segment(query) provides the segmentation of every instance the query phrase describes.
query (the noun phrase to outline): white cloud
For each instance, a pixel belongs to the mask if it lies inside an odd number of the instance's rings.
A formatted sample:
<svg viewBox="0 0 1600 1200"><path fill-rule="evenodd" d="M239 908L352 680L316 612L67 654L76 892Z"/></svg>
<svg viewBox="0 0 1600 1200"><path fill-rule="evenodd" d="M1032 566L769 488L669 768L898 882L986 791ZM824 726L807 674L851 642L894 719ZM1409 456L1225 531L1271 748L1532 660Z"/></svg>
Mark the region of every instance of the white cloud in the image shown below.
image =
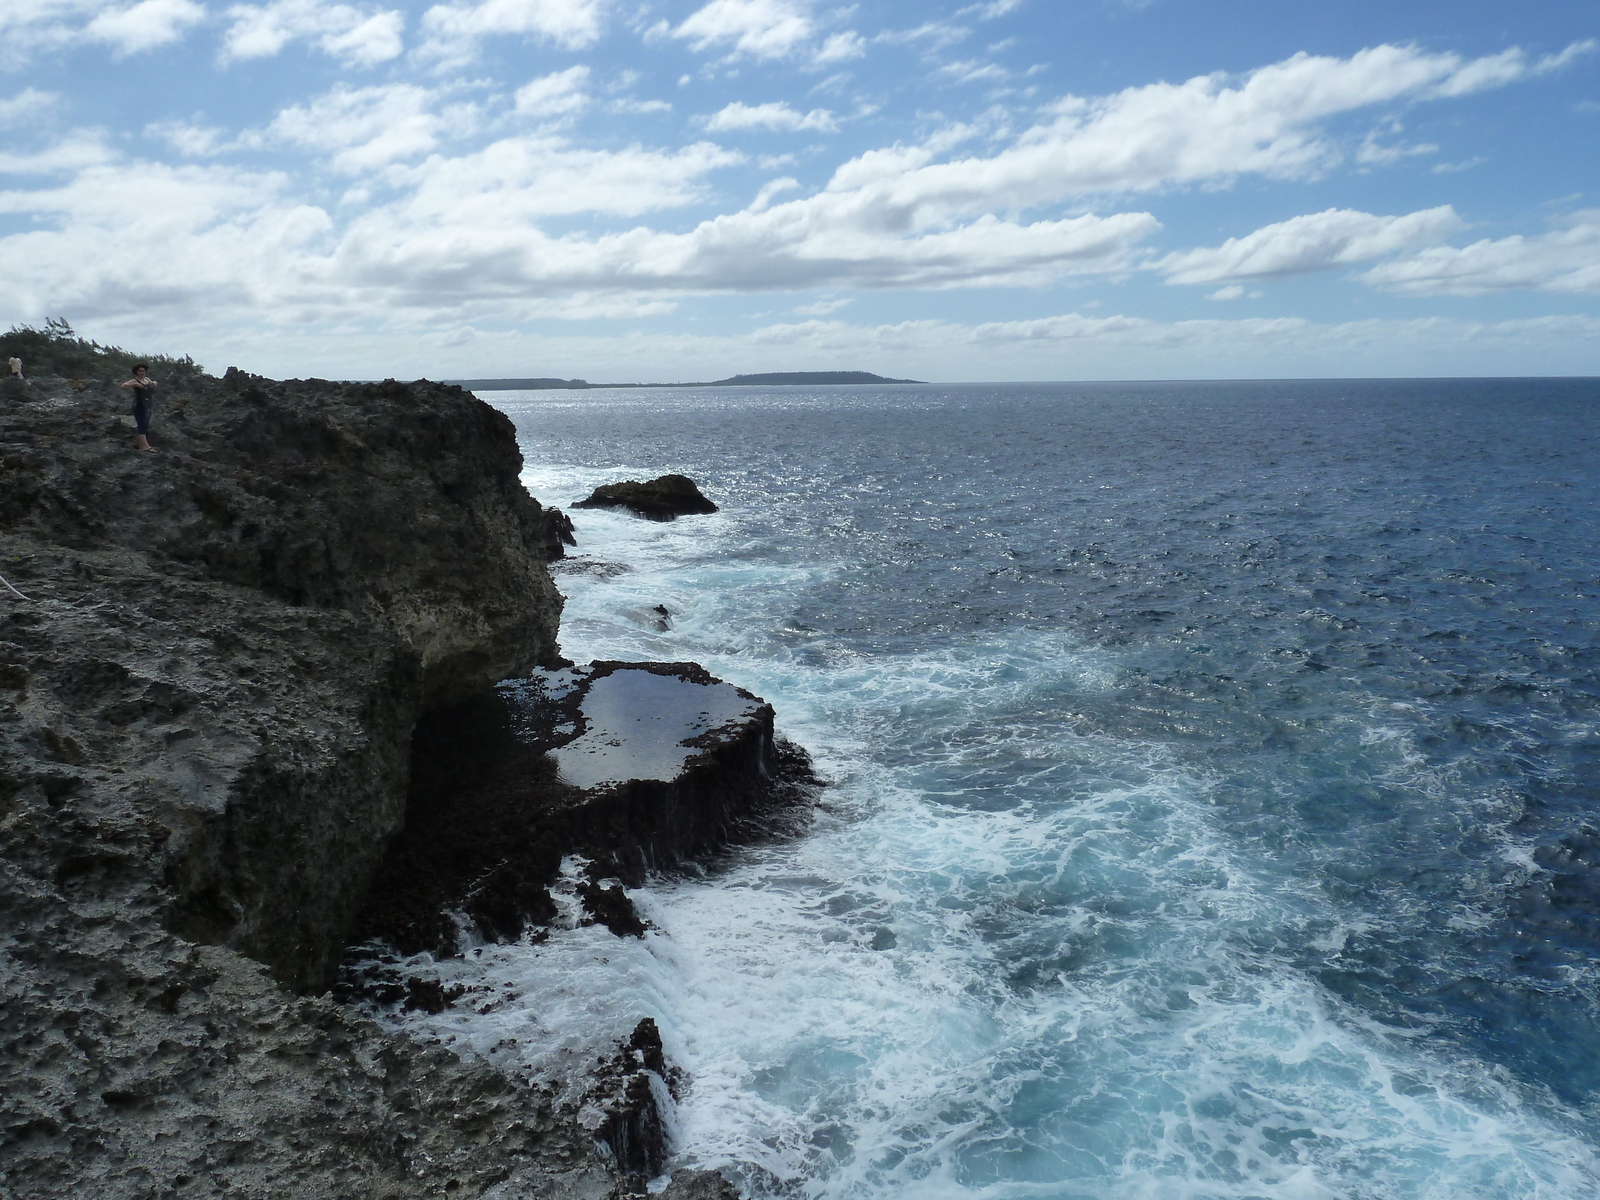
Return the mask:
<svg viewBox="0 0 1600 1200"><path fill-rule="evenodd" d="M1564 228L1533 237L1518 235L1496 240L1482 240L1462 248L1435 245L1393 262L1381 264L1364 273L1361 279L1374 286L1407 296L1476 295L1515 289L1531 289L1554 292L1600 294L1600 210L1588 210L1571 215Z"/></svg>
<svg viewBox="0 0 1600 1200"><path fill-rule="evenodd" d="M23 124L37 119L54 107L60 98L57 94L42 91L29 87L10 97L0 99L0 128Z"/></svg>
<svg viewBox="0 0 1600 1200"><path fill-rule="evenodd" d="M578 111L587 105L589 99L586 89L590 72L588 66L581 65L532 80L517 91L515 101L517 111L525 115L546 116L562 115Z"/></svg>
<svg viewBox="0 0 1600 1200"><path fill-rule="evenodd" d="M1411 145L1400 142L1385 144L1379 142L1378 131L1370 131L1355 155L1355 162L1365 165L1384 166L1392 165L1409 157L1428 155L1438 152L1439 146L1432 143L1423 143ZM1395 123L1390 131L1398 133L1399 125Z"/></svg>
<svg viewBox="0 0 1600 1200"><path fill-rule="evenodd" d="M795 314L803 316L824 316L840 310L852 303L851 298L835 298L793 308Z"/></svg>
<svg viewBox="0 0 1600 1200"><path fill-rule="evenodd" d="M885 31L875 36L874 41L894 44L924 43L930 51L936 51L958 43L968 37L971 32L969 28L944 21L927 21L921 25L910 29Z"/></svg>
<svg viewBox="0 0 1600 1200"><path fill-rule="evenodd" d="M423 14L422 27L426 38L424 53L453 63L468 60L476 54L478 44L483 38L500 35L520 35L549 41L568 49L581 49L599 40L608 0L481 0L463 3L434 5Z"/></svg>
<svg viewBox="0 0 1600 1200"><path fill-rule="evenodd" d="M129 7L103 10L89 22L84 31L88 38L113 45L119 55L133 54L180 40L188 28L202 21L207 13L204 7L190 0L141 0Z"/></svg>
<svg viewBox="0 0 1600 1200"><path fill-rule="evenodd" d="M170 167L153 163L105 162L81 171L61 187L27 192L0 191L0 212L24 214L56 224L0 239L0 250L8 264L8 286L18 307L29 312L70 311L87 316L142 308L167 320L175 309L189 318L206 311L240 314L284 300L299 281L296 273L331 224L324 212L286 198L286 177L207 166Z"/></svg>
<svg viewBox="0 0 1600 1200"><path fill-rule="evenodd" d="M206 157L217 153L225 147L225 135L220 129L196 125L179 121L166 121L149 124L144 131L147 135L162 140L186 157Z"/></svg>
<svg viewBox="0 0 1600 1200"><path fill-rule="evenodd" d="M700 198L707 174L740 161L742 156L703 141L671 153L634 147L618 151L575 149L563 137L543 134L499 140L476 152L455 157L434 156L402 173L391 173L390 182L413 189L404 199L360 217L351 235L360 243L375 229L384 228L385 254L409 255L413 246L422 261L442 246L492 244L526 264L529 252L559 246L562 254L581 256L594 242L576 235L551 240L530 224L537 218L585 213L630 217L682 206ZM649 230L635 230L628 237L649 236ZM516 268L500 263L494 273Z"/></svg>
<svg viewBox="0 0 1600 1200"><path fill-rule="evenodd" d="M949 76L959 83L988 81L999 82L1010 78L1010 73L998 64L981 62L977 60L966 60L945 64L939 68L940 72Z"/></svg>
<svg viewBox="0 0 1600 1200"><path fill-rule="evenodd" d="M1023 0L990 0L990 2L974 5L958 10L958 16L972 16L981 21L993 20L1022 8Z"/></svg>
<svg viewBox="0 0 1600 1200"><path fill-rule="evenodd" d="M812 59L816 64L821 65L862 57L866 54L866 41L857 31L843 31L829 35Z"/></svg>
<svg viewBox="0 0 1600 1200"><path fill-rule="evenodd" d="M1221 247L1196 249L1167 256L1150 265L1166 274L1168 284L1209 284L1281 278L1382 257L1422 244L1437 242L1461 229L1463 224L1450 205L1399 216L1379 216L1352 210L1331 209L1268 225L1242 238L1229 238Z"/></svg>
<svg viewBox="0 0 1600 1200"><path fill-rule="evenodd" d="M713 0L690 16L671 32L674 36L688 41L695 50L702 51L716 46L731 45L733 52L763 59L784 58L794 53L812 36L813 24L805 11L788 0Z"/></svg>
<svg viewBox="0 0 1600 1200"><path fill-rule="evenodd" d="M749 211L756 212L762 211L769 207L771 202L774 197L788 191L797 189L801 186L798 180L791 177L783 177L769 181L761 187L756 197L750 206Z"/></svg>
<svg viewBox="0 0 1600 1200"><path fill-rule="evenodd" d="M404 14L396 10L377 11L324 0L276 0L266 5L235 5L227 11L232 23L223 39L222 57L224 61L276 56L291 40L306 40L331 56L352 65L369 66L395 58L403 51Z"/></svg>
<svg viewBox="0 0 1600 1200"><path fill-rule="evenodd" d="M1594 38L1573 43L1557 54L1545 56L1530 63L1525 52L1519 47L1513 47L1497 55L1488 56L1466 64L1436 85L1434 94L1441 97L1451 97L1506 84L1530 75L1544 75L1560 70L1578 58L1595 51L1600 45Z"/></svg>
<svg viewBox="0 0 1600 1200"><path fill-rule="evenodd" d="M400 84L352 89L343 86L307 104L283 109L267 129L265 137L331 153L330 163L336 171L355 174L431 151L438 143L446 124L444 118L431 111L433 94L415 85Z"/></svg>
<svg viewBox="0 0 1600 1200"><path fill-rule="evenodd" d="M97 131L75 131L45 149L35 153L11 152L0 148L0 173L19 176L64 174L82 171L112 161L116 155L105 143L103 135Z"/></svg>
<svg viewBox="0 0 1600 1200"><path fill-rule="evenodd" d="M771 102L752 106L735 101L713 115L702 119L703 126L710 132L755 129L802 131L837 132L838 125L834 115L828 110L816 109L804 114L782 102Z"/></svg>
<svg viewBox="0 0 1600 1200"><path fill-rule="evenodd" d="M36 53L88 40L110 45L117 58L175 42L207 15L204 6L192 0L140 0L131 4L118 0L5 0L0 5L0 63L21 64Z"/></svg>
<svg viewBox="0 0 1600 1200"><path fill-rule="evenodd" d="M1382 103L1429 98L1447 84L1459 93L1469 78L1486 87L1509 78L1503 63L1491 74L1454 54L1429 54L1413 47L1379 46L1343 59L1300 54L1236 78L1221 73L1196 77L1183 83L1145 85L1098 98L1067 97L1051 107L1048 119L1028 129L995 155L937 162L949 143L972 131L955 128L925 143L871 151L840 166L829 185L830 191L871 191L885 207L914 214L914 221L933 223L966 213L1033 207L1091 194L1141 191L1194 183L1225 183L1243 173L1282 178L1312 178L1340 161L1340 146L1321 131L1326 119Z"/></svg>
<svg viewBox="0 0 1600 1200"><path fill-rule="evenodd" d="M1227 301L1241 298L1246 294L1244 286L1237 284L1231 284L1218 289L1203 298L1210 301Z"/></svg>
<svg viewBox="0 0 1600 1200"><path fill-rule="evenodd" d="M367 276L407 280L433 296L497 283L527 296L613 290L666 292L792 290L822 287L928 287L1042 283L1065 276L1125 268L1130 247L1159 226L1148 214L1079 217L1024 226L987 217L958 228L911 236L879 227L848 198L825 195L714 218L683 234L640 228L592 237L550 237L529 226L518 211L527 193L451 194L461 175L454 165L446 172L430 166L452 217L447 226L413 224L420 217L435 217L440 205L414 202L357 221L341 247L341 258ZM593 171L574 178L572 187L594 189ZM635 198L638 186L618 189L618 200Z"/></svg>
<svg viewBox="0 0 1600 1200"><path fill-rule="evenodd" d="M609 111L622 114L644 114L672 111L673 105L667 101L656 99L643 100L629 97L622 97L611 101L606 105Z"/></svg>
<svg viewBox="0 0 1600 1200"><path fill-rule="evenodd" d="M1456 57L1386 46L1345 59L1298 57L1238 77L1218 76L1063 101L1019 134L994 125L948 126L918 144L887 146L845 162L822 191L776 202L797 183L774 179L747 209L701 220L647 221L645 216L708 201L717 171L749 160L708 140L676 148L583 148L547 129L481 144L484 121L473 106L443 107L451 91L404 84L340 89L286 109L242 145L296 145L314 152L321 167L354 176L338 204L301 204L280 177L231 173L216 164L156 171L165 188L138 192L123 215L89 202L93 188L112 188L106 138L80 134L46 155L0 157L0 167L66 177L61 185L0 196L21 232L0 240L0 259L30 304L59 294L105 313L138 309L117 264L100 259L116 239L172 266L161 303L195 302L250 322L325 319L361 311L390 326L436 321L441 329L564 313L660 311L688 293L1047 285L1064 279L1120 276L1151 265L1139 248L1161 225L1150 212L1088 211L1086 198L1196 183L1220 184L1244 172L1296 177L1320 171L1351 143L1322 130L1329 118L1373 104L1424 99L1471 65ZM1208 283L1219 297L1256 280L1394 254L1414 275L1374 282L1401 290L1444 286L1417 273L1426 255L1410 252L1459 229L1451 208L1392 217L1336 209L1275 224L1217 247L1195 249L1155 263L1175 282ZM584 67L533 79L519 101L534 116L574 111L592 89ZM735 126L818 128L833 115L773 105L734 105L707 119ZM178 124L149 131L200 155L219 148L215 131ZM187 180L211 205L176 209L190 223L143 210ZM1587 288L1571 271L1585 251L1583 219L1562 234L1568 282L1550 276L1536 286ZM1065 344L1079 325L1058 322L1016 336ZM276 239L271 261L245 243L253 230ZM955 157L980 137L999 149ZM1145 326L1149 338L1172 338L1174 326ZM1123 325L1090 327L1102 341Z"/></svg>

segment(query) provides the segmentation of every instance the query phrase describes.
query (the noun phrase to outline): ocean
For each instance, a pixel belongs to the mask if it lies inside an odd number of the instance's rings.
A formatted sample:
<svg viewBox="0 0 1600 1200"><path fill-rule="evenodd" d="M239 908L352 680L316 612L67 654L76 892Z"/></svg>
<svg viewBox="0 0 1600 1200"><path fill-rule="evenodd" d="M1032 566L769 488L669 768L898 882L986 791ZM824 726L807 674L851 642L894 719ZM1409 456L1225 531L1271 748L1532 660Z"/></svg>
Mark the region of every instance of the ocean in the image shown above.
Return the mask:
<svg viewBox="0 0 1600 1200"><path fill-rule="evenodd" d="M1600 555L1600 380L1440 380L669 389L484 394L517 423L532 494L563 507L603 482L683 472L723 510L662 525L611 512L574 512L579 544L556 578L568 598L561 646L572 659L691 660L773 702L781 732L808 749L830 785L803 833L732 851L631 893L653 930L642 941L575 926L540 944L492 945L423 969L481 989L451 1010L390 1020L512 1068L567 1070L650 1015L691 1083L669 1117L677 1165L722 1168L749 1197L1096 1200L1448 1200L1600 1196Z"/></svg>

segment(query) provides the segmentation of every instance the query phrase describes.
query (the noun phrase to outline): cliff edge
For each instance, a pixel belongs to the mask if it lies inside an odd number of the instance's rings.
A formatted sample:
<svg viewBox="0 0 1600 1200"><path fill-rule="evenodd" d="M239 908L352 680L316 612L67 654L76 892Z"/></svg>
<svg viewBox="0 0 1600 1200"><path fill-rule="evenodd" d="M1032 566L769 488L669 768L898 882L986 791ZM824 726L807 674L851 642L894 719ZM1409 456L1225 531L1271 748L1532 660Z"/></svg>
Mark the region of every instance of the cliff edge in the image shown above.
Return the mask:
<svg viewBox="0 0 1600 1200"><path fill-rule="evenodd" d="M319 994L327 985L373 874L404 816L411 733L422 715L555 657L561 600L543 564L558 553L565 518L529 497L517 479L522 465L508 419L459 389L436 384L275 382L232 371L162 390L149 455L134 452L125 396L109 382L51 379L0 384L0 572L22 596L0 589L0 1105L0 1192L16 1197L302 1197L472 1195L515 1172L537 1171L554 1196L603 1196L610 1185L584 1143L491 1069L394 1038Z"/></svg>

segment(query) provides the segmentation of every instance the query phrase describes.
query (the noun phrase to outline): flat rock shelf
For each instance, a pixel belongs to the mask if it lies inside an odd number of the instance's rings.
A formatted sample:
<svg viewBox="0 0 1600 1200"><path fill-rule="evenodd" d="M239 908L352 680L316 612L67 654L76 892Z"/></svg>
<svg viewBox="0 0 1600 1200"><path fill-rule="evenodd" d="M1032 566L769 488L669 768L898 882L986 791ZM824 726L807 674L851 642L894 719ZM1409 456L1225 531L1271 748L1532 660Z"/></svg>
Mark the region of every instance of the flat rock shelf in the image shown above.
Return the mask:
<svg viewBox="0 0 1600 1200"><path fill-rule="evenodd" d="M456 954L463 937L510 941L555 918L556 908L549 891L568 855L580 855L589 862L585 902L593 920L622 935L643 932L620 888L606 880L637 887L647 874L753 835L803 809L815 782L803 751L774 737L772 706L691 663L595 662L584 668L541 670L508 681L467 703L432 714L419 725L413 743L412 784L404 832L395 840L375 882L358 929L358 944L380 943L404 954Z"/></svg>

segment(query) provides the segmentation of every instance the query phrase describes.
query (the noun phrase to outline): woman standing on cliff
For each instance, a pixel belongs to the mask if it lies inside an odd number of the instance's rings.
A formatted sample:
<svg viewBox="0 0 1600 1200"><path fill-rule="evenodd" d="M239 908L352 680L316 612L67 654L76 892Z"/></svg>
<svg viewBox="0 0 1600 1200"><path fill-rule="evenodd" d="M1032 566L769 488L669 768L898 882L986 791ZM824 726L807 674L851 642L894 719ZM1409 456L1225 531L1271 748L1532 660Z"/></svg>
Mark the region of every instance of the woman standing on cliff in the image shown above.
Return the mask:
<svg viewBox="0 0 1600 1200"><path fill-rule="evenodd" d="M134 395L133 415L136 427L136 448L142 451L154 452L154 448L149 444L148 437L151 413L151 406L157 382L147 377L147 364L140 363L134 366L132 378L122 383L120 387L133 389Z"/></svg>

